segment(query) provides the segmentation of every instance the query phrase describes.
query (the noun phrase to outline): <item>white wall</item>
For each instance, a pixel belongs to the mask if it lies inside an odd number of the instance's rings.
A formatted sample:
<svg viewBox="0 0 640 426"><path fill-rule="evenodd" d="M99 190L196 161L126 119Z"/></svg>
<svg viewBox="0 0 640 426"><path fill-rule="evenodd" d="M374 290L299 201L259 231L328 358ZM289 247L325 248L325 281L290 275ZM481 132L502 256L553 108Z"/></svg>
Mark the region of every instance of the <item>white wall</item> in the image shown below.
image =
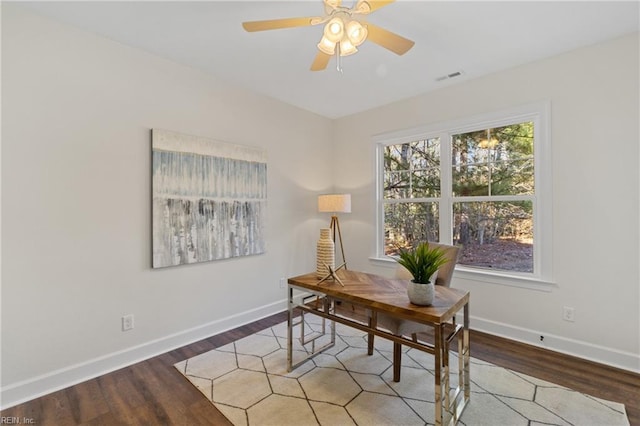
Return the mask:
<svg viewBox="0 0 640 426"><path fill-rule="evenodd" d="M639 42L636 34L505 71L335 121L334 145L340 154L335 165L335 183L352 192L353 213L342 220L343 234L347 241L347 255L353 268L390 275L390 269L368 260L375 250L375 189L373 135L496 111L541 100L551 100L551 113L553 188L553 278L556 285L550 293L462 279L454 276L454 286L471 290L472 327L539 345L539 336L544 334L547 347L640 372L639 217ZM563 306L575 307L575 322L566 322L561 319Z"/></svg>
<svg viewBox="0 0 640 426"><path fill-rule="evenodd" d="M331 178L316 165L331 163L331 120L234 87L204 73L28 13L17 5L2 4L2 403L3 407L189 342L285 309L285 290L280 288L278 279L314 269L317 229L327 220L316 213L316 194L331 187ZM267 254L158 270L151 270L150 128L160 128L235 143L266 148L268 155L268 183ZM135 329L121 332L121 315L135 314Z"/></svg>
<svg viewBox="0 0 640 426"><path fill-rule="evenodd" d="M544 98L552 101L554 196L554 275L558 288L546 293L457 279L455 286L471 289L473 326L527 340L544 333L550 346L639 371L640 337L638 251L638 37L628 37L479 79L335 122L231 86L200 72L23 11L17 4L2 4L2 324L1 379L3 407L284 309L284 290L278 287L279 278L312 270L317 229L327 221L315 211L315 195L339 184L353 193L353 214L340 218L351 268L383 273L390 271L366 260L373 253L374 227L373 149L370 135L496 110ZM155 127L268 149L268 251L264 255L157 270L151 270L150 129ZM133 331L121 332L120 316L133 313L137 323ZM563 305L576 307L576 323L560 321ZM332 178L316 165L335 162L334 152L340 155ZM604 229L593 229L593 223L608 223Z"/></svg>

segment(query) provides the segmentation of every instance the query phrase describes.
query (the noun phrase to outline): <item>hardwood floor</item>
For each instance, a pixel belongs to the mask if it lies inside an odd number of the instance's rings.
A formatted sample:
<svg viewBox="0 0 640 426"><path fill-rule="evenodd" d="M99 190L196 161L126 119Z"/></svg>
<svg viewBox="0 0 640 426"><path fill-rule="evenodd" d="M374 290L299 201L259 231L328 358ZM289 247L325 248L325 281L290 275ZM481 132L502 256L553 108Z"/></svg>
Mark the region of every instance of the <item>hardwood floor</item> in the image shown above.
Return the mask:
<svg viewBox="0 0 640 426"><path fill-rule="evenodd" d="M0 413L2 417L18 417L25 425L24 419L33 420L33 424L58 426L79 425L230 425L225 417L217 410L173 367L175 363L226 344L286 320L286 313L281 313L175 350L108 374L5 410ZM517 371L562 385L591 395L625 404L631 426L640 426L640 375L478 332L471 332L471 356Z"/></svg>

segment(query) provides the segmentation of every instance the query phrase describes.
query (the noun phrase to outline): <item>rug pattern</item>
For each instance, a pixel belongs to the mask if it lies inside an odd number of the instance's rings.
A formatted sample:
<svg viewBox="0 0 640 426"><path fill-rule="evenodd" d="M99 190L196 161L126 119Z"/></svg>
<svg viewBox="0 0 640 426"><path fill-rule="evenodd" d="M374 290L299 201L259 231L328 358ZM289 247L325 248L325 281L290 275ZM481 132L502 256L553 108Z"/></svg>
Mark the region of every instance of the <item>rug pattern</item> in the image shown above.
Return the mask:
<svg viewBox="0 0 640 426"><path fill-rule="evenodd" d="M430 425L434 423L433 356L409 347L403 352L401 380L398 384L392 381L392 342L381 338L376 339L374 355L368 357L365 333L340 324L336 325L337 334L336 345L291 372L286 373L286 323L282 323L250 336L176 364L176 368L202 392L233 424L254 426L265 425ZM629 425L623 404L603 400L472 358L471 363L471 399L461 418L461 425L581 425ZM305 332L321 331L321 323L318 317L307 314ZM294 361L304 356L306 349L295 338ZM452 387L457 386L456 359L452 353Z"/></svg>

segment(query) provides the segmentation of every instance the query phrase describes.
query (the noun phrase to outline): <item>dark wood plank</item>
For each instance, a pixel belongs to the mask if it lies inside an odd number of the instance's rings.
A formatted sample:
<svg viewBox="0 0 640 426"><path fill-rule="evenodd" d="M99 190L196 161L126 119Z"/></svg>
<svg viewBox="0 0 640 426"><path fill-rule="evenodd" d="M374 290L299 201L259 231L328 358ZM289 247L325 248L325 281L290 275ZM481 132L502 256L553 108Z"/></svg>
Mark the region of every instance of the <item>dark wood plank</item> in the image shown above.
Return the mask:
<svg viewBox="0 0 640 426"><path fill-rule="evenodd" d="M208 425L230 425L227 419L193 386L174 368L173 364L226 344L286 320L286 312L278 314L169 352L111 373L2 411L0 416L14 416L33 419L39 425L65 426L88 425ZM605 399L625 403L631 426L640 426L640 375L472 330L471 335L471 355L504 367Z"/></svg>
<svg viewBox="0 0 640 426"><path fill-rule="evenodd" d="M97 380L90 380L67 389L66 393L71 409L72 415L76 423L80 424L110 412L109 407L103 395Z"/></svg>
<svg viewBox="0 0 640 426"><path fill-rule="evenodd" d="M47 413L47 417L51 419L52 423L58 426L70 426L75 424L75 420L73 416L71 403L70 402L65 391L58 391L40 398L41 402L42 413ZM34 419L43 418L42 414L35 416L29 416Z"/></svg>
<svg viewBox="0 0 640 426"><path fill-rule="evenodd" d="M212 404L204 398L200 398L200 400L189 407L189 409L195 421L193 424L202 425L231 426L232 424L221 412L215 409L211 410Z"/></svg>

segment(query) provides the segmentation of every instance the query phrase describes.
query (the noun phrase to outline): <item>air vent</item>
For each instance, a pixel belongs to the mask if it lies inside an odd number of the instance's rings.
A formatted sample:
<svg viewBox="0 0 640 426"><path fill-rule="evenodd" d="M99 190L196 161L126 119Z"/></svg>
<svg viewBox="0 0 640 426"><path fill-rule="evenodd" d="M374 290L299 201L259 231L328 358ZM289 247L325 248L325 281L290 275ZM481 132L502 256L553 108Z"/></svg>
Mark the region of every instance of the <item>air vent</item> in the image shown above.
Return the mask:
<svg viewBox="0 0 640 426"><path fill-rule="evenodd" d="M446 75L441 76L435 79L435 80L439 82L447 80L453 78L461 76L464 73L461 71L457 71Z"/></svg>

